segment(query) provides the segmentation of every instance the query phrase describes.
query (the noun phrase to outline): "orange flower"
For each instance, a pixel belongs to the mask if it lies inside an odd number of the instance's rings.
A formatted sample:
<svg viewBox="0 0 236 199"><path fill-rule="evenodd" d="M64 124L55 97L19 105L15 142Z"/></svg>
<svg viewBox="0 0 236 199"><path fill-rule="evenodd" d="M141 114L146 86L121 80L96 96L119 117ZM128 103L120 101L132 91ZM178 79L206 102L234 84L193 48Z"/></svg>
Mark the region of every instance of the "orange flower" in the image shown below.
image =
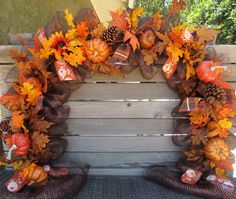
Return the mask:
<svg viewBox="0 0 236 199"><path fill-rule="evenodd" d="M77 31L79 36L83 38L87 38L87 37L89 34L89 29L86 22L84 21L82 22L76 26Z"/></svg>

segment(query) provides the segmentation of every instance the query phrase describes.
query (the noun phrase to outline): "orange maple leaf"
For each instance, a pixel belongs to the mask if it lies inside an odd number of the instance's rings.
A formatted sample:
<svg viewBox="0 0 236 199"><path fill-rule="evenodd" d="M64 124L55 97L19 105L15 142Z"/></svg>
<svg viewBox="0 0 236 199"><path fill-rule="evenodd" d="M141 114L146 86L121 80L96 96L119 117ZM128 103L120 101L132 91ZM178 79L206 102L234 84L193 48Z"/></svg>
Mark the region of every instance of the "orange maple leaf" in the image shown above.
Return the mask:
<svg viewBox="0 0 236 199"><path fill-rule="evenodd" d="M21 106L23 102L21 98L18 94L4 94L4 95L0 97L0 103L10 110L13 111L20 110Z"/></svg>
<svg viewBox="0 0 236 199"><path fill-rule="evenodd" d="M116 26L121 30L125 31L126 30L129 28L129 24L126 18L123 16L118 12L109 11L111 12L110 13L112 17L112 21L110 23L111 26Z"/></svg>
<svg viewBox="0 0 236 199"><path fill-rule="evenodd" d="M82 22L76 26L78 34L80 37L85 38L89 35L89 29L86 22L84 21Z"/></svg>
<svg viewBox="0 0 236 199"><path fill-rule="evenodd" d="M181 49L182 45L178 43L176 43L170 42L168 45L168 46L166 50L168 55L172 57L173 62L176 63L178 62L180 57L183 57L184 51Z"/></svg>
<svg viewBox="0 0 236 199"><path fill-rule="evenodd" d="M219 161L215 163L216 167L218 167L218 168L230 171L234 170L233 169L233 167L232 162L225 160L221 160L223 161Z"/></svg>
<svg viewBox="0 0 236 199"><path fill-rule="evenodd" d="M171 41L167 33L163 34L162 34L159 32L157 32L157 35L159 39L163 41L164 42L158 42L157 47L157 52L160 54L162 54L167 46Z"/></svg>
<svg viewBox="0 0 236 199"><path fill-rule="evenodd" d="M154 26L153 28L157 31L160 30L162 22L162 17L160 13L159 12L155 13L152 17L152 18Z"/></svg>
<svg viewBox="0 0 236 199"><path fill-rule="evenodd" d="M24 120L26 119L26 115L22 114L21 111L13 111L12 114L12 116L10 124L12 128L13 131L17 131L21 129L22 128L23 128L25 132L29 132L28 131L24 125Z"/></svg>
<svg viewBox="0 0 236 199"><path fill-rule="evenodd" d="M31 143L32 149L34 152L35 153L41 152L46 146L48 142L49 144L49 139L48 135L35 131L37 132L34 132L31 138L32 142Z"/></svg>
<svg viewBox="0 0 236 199"><path fill-rule="evenodd" d="M125 42L129 40L130 45L132 46L134 53L136 49L140 47L139 41L138 40L135 34L131 33L130 31L126 31L124 37L124 42Z"/></svg>
<svg viewBox="0 0 236 199"><path fill-rule="evenodd" d="M194 111L189 113L190 117L190 121L192 125L193 124L199 126L205 125L209 120L209 114L208 112L198 111Z"/></svg>

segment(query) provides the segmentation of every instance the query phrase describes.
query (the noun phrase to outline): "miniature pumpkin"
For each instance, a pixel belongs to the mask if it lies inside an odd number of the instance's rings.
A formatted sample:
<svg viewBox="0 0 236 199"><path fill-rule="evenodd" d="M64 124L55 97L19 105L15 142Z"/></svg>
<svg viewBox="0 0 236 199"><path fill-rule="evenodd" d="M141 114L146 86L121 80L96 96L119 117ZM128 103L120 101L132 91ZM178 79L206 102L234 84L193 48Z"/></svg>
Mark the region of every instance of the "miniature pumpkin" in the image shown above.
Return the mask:
<svg viewBox="0 0 236 199"><path fill-rule="evenodd" d="M36 164L33 163L28 166L24 168L21 174L23 178L24 178L29 182L28 185L33 185L45 182L48 180L48 173L43 169L45 168L36 165Z"/></svg>
<svg viewBox="0 0 236 199"><path fill-rule="evenodd" d="M142 33L141 34L139 37L139 42L141 47L144 48L150 48L154 45L155 41L156 38L154 34L151 30L148 30Z"/></svg>
<svg viewBox="0 0 236 199"><path fill-rule="evenodd" d="M214 137L218 135L220 133L221 129L218 123L214 121L212 121L208 123L207 126L207 127L209 131L207 135L209 137Z"/></svg>
<svg viewBox="0 0 236 199"><path fill-rule="evenodd" d="M207 142L204 148L204 152L206 157L210 160L214 162L217 162L222 160L226 160L229 156L229 148L227 144L223 139L217 138L212 138L211 140Z"/></svg>
<svg viewBox="0 0 236 199"><path fill-rule="evenodd" d="M213 61L202 61L196 68L196 73L199 79L200 80L204 82L205 83L214 82L217 78L217 73L215 73L215 72L211 70L211 68L214 64Z"/></svg>
<svg viewBox="0 0 236 199"><path fill-rule="evenodd" d="M85 52L88 59L95 63L97 63L105 61L109 55L109 48L106 42L101 40L102 39L95 38L97 39L88 40L85 46Z"/></svg>
<svg viewBox="0 0 236 199"><path fill-rule="evenodd" d="M7 144L11 147L9 150L7 157L7 159L11 159L11 157L12 151L14 155L17 155L22 156L27 155L28 152L30 147L30 140L28 135L26 134L18 133L14 133L16 134L11 134L6 140Z"/></svg>

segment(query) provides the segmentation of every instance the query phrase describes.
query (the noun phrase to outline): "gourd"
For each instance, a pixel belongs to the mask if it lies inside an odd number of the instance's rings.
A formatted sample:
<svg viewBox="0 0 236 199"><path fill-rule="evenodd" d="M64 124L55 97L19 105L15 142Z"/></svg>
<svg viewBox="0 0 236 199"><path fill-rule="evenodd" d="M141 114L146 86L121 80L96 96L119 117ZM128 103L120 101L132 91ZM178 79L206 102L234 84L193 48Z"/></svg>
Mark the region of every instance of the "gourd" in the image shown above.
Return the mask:
<svg viewBox="0 0 236 199"><path fill-rule="evenodd" d="M213 138L207 142L204 148L204 153L206 157L210 160L214 162L223 161L221 160L226 160L229 156L229 148L227 144L223 139L217 138Z"/></svg>
<svg viewBox="0 0 236 199"><path fill-rule="evenodd" d="M154 45L156 37L155 37L154 33L150 30L145 30L147 31L142 32L139 37L139 41L141 48L150 48Z"/></svg>
<svg viewBox="0 0 236 199"><path fill-rule="evenodd" d="M6 141L7 143L10 147L9 151L7 155L7 159L11 159L12 152L15 155L22 156L27 155L28 152L30 147L30 140L28 135L26 134L19 133L15 133L15 134L8 135Z"/></svg>
<svg viewBox="0 0 236 199"><path fill-rule="evenodd" d="M48 175L47 171L45 171L43 167L39 166L37 166L37 165L33 163L28 166L27 166L22 170L21 174L22 178L28 181L28 185L33 185L42 183L47 181L48 179Z"/></svg>
<svg viewBox="0 0 236 199"><path fill-rule="evenodd" d="M88 41L87 42L85 46L85 53L88 59L95 63L99 63L105 61L109 55L109 48L106 42L101 40L101 39L96 38Z"/></svg>
<svg viewBox="0 0 236 199"><path fill-rule="evenodd" d="M213 61L202 61L196 68L196 73L199 79L200 80L204 82L205 83L214 82L217 78L218 74L211 70L211 68L214 64Z"/></svg>

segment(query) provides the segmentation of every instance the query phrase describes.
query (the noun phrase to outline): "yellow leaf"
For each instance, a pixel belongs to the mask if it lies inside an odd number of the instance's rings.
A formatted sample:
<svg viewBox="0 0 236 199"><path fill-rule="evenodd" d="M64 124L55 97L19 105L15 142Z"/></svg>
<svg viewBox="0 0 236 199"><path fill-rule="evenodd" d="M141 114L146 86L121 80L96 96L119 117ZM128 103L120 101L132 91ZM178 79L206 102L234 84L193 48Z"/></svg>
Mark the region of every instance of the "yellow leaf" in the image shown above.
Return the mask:
<svg viewBox="0 0 236 199"><path fill-rule="evenodd" d="M19 170L19 169L23 163L23 162L24 161L20 160L15 162L12 164L13 169L15 170Z"/></svg>
<svg viewBox="0 0 236 199"><path fill-rule="evenodd" d="M138 19L141 15L142 16L143 11L143 7L139 7L139 8L133 10L132 17L131 16L132 28L134 30L136 30L138 26Z"/></svg>
<svg viewBox="0 0 236 199"><path fill-rule="evenodd" d="M191 77L195 75L195 68L190 64L186 64L187 66L186 74L186 78L187 80Z"/></svg>
<svg viewBox="0 0 236 199"><path fill-rule="evenodd" d="M166 50L168 55L171 56L174 63L175 65L178 62L180 57L183 57L184 51L180 48L182 47L181 44L177 43L170 42L168 45L167 49Z"/></svg>
<svg viewBox="0 0 236 199"><path fill-rule="evenodd" d="M70 13L68 9L65 9L65 18L69 26L72 26L70 27L75 28L75 25L73 21L74 19L73 15Z"/></svg>
<svg viewBox="0 0 236 199"><path fill-rule="evenodd" d="M0 161L0 166L7 166L8 164L4 162Z"/></svg>
<svg viewBox="0 0 236 199"><path fill-rule="evenodd" d="M226 174L225 170L217 167L216 169L215 167L215 171L217 175L222 176L226 176Z"/></svg>
<svg viewBox="0 0 236 199"><path fill-rule="evenodd" d="M224 119L218 121L218 125L219 124L221 128L226 129L228 129L232 127L232 123L228 118L224 118Z"/></svg>
<svg viewBox="0 0 236 199"><path fill-rule="evenodd" d="M21 93L24 95L26 95L26 101L33 105L36 103L36 99L43 94L42 93L42 92L36 88L31 84L28 82L24 82L22 87L21 88Z"/></svg>
<svg viewBox="0 0 236 199"><path fill-rule="evenodd" d="M63 54L64 58L64 60L67 62L71 65L77 67L77 66L83 64L81 63L87 59L84 56L84 51L82 47L71 47L67 49L71 51L70 55L69 53L68 55L65 51Z"/></svg>

